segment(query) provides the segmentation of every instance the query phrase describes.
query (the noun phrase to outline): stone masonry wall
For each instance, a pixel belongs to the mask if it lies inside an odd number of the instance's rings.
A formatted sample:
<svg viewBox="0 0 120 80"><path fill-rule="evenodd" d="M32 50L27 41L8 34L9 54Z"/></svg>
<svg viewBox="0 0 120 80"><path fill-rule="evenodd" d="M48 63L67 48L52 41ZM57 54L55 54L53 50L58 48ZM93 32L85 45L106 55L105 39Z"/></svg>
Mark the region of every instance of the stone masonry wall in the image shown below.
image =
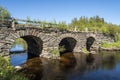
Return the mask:
<svg viewBox="0 0 120 80"><path fill-rule="evenodd" d="M76 45L74 49L74 52L79 52L83 49L81 48L86 48L86 42L87 38L92 37L96 40L95 41L93 45L93 47L99 48L99 43L100 45L102 41L105 41L109 43L114 42L114 39L108 35L102 34L102 33L86 32L56 32L42 31L41 29L35 28L34 29L30 28L25 28L27 29L18 29L14 30L10 29L6 29L0 30L0 53L5 52L5 55L9 55L9 51L13 44L16 39L22 37L20 38L24 37L25 38L27 36L31 36L38 37L33 39L35 41L36 41L40 39L41 41L42 39L43 44L41 43L43 45L42 49L43 48L42 52L46 52L44 51L48 48L57 48L58 50L59 44L61 41L63 39L67 37L69 37L73 38L77 41ZM31 44L30 47L31 48L32 48ZM27 41L29 41L28 39Z"/></svg>

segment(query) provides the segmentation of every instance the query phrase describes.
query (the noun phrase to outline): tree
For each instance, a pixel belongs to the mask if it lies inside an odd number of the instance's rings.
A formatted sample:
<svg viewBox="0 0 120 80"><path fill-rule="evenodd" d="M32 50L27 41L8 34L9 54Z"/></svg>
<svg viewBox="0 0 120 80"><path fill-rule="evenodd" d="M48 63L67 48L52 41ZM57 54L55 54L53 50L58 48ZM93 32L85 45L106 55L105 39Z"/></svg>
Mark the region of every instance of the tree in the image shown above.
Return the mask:
<svg viewBox="0 0 120 80"><path fill-rule="evenodd" d="M0 7L0 20L1 18L3 22L5 18L6 19L9 19L11 15L9 11L5 8L4 9L1 5Z"/></svg>
<svg viewBox="0 0 120 80"><path fill-rule="evenodd" d="M7 9L2 7L1 5L0 8L0 27L11 27L11 21L9 21L10 17L11 17L10 13Z"/></svg>

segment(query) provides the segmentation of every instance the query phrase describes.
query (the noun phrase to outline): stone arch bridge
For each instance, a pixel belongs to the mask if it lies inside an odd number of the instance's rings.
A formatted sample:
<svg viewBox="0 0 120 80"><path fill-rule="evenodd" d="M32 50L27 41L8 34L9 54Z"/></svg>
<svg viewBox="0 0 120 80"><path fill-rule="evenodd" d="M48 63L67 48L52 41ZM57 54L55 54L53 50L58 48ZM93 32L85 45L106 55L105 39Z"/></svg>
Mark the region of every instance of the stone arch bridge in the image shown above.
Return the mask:
<svg viewBox="0 0 120 80"><path fill-rule="evenodd" d="M109 36L101 33L87 32L77 32L61 31L50 31L50 29L48 30L44 30L37 28L20 28L18 29L14 29L16 30L10 29L1 29L0 32L0 53L5 52L5 55L9 55L9 53L10 49L17 38L22 38L27 42L28 48L28 52L30 52L30 53L35 55L33 56L38 56L42 54L46 54L47 49L60 49L61 46L64 46L65 47L65 51L63 52L80 52L83 48L87 48L88 47L86 47L90 43L91 46L92 44L92 48L97 49L99 48L99 43L100 45L102 41L113 42L114 40ZM94 44L93 42L89 42L88 40L91 40L92 39L94 40Z"/></svg>

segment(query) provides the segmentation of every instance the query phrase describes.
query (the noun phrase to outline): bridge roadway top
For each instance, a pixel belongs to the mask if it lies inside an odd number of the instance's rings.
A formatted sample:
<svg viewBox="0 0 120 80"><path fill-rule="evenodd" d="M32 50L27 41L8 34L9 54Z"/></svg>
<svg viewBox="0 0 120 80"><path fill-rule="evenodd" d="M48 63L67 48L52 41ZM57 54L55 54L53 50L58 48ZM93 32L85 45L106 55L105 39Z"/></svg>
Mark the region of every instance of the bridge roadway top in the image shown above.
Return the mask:
<svg viewBox="0 0 120 80"><path fill-rule="evenodd" d="M34 27L16 27L15 29L9 28L4 27L6 28L0 28L0 32L6 31L10 32L8 31L14 31L27 30L33 30L34 28L34 30L46 33L52 33L50 32L61 33L87 33L88 34L92 33L96 34L94 33L99 34L104 34L102 32L98 32L90 31L74 31L64 30L60 30L56 28L51 28L53 27L49 28L50 27L46 28L48 27L44 28Z"/></svg>

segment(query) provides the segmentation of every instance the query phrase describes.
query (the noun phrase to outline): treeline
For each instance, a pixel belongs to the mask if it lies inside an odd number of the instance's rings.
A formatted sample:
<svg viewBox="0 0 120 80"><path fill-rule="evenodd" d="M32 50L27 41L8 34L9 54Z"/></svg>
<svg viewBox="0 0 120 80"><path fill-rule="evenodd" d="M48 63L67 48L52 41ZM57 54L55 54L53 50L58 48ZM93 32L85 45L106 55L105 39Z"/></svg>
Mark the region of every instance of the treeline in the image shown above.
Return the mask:
<svg viewBox="0 0 120 80"><path fill-rule="evenodd" d="M100 32L102 33L109 34L113 36L115 36L116 41L119 40L120 40L120 35L119 37L120 33L120 25L118 25L106 22L104 19L105 18L101 18L98 16L90 17L90 18L83 16L84 17L80 17L78 20L78 18L74 18L69 25L69 29L74 30L75 26L76 26L78 31L85 31L87 27L88 32L89 31Z"/></svg>
<svg viewBox="0 0 120 80"><path fill-rule="evenodd" d="M84 31L87 27L88 29L88 31L95 31L107 33L115 33L116 31L117 29L117 32L120 32L120 29L118 25L113 25L115 24L105 22L104 19L105 18L101 18L98 16L91 17L89 18L84 16L82 17L78 18L80 19L74 18L71 22L70 27L74 28L76 25L78 29L78 31ZM114 31L115 29L115 32Z"/></svg>

